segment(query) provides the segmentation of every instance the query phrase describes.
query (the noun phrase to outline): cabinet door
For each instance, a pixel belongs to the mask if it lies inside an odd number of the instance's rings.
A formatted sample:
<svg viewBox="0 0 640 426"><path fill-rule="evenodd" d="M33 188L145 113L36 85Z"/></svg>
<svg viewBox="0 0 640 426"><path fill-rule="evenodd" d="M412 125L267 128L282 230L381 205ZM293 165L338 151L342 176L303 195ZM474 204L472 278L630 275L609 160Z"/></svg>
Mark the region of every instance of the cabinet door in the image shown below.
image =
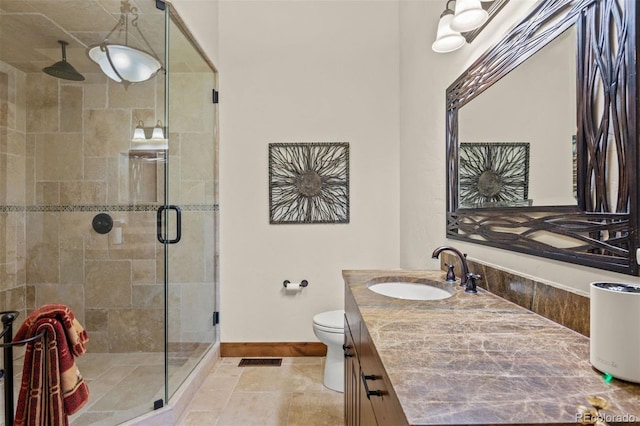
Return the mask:
<svg viewBox="0 0 640 426"><path fill-rule="evenodd" d="M345 344L344 348L345 364L345 390L344 394L345 426L359 426L359 389L360 385L359 381L360 371L353 338L349 328L348 323L345 323Z"/></svg>
<svg viewBox="0 0 640 426"><path fill-rule="evenodd" d="M365 389L360 390L365 394L364 399L369 403L368 406L372 408L378 425L383 426L395 426L408 425L406 418L376 350L370 337L366 327L362 327L360 337L361 340L359 358L361 371L362 385ZM364 412L364 401L361 408ZM371 423L360 423L364 425L368 425ZM369 400L367 400L367 393L369 396Z"/></svg>
<svg viewBox="0 0 640 426"><path fill-rule="evenodd" d="M363 376L363 374L361 371L360 376L359 403L360 409L360 426L374 426L378 425L370 396L368 396L367 382Z"/></svg>

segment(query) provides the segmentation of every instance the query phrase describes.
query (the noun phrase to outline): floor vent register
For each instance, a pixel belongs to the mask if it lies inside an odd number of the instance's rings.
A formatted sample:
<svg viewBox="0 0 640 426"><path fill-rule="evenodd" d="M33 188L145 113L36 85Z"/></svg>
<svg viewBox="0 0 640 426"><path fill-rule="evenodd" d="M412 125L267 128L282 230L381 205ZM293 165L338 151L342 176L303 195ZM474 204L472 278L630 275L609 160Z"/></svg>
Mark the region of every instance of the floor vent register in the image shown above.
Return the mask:
<svg viewBox="0 0 640 426"><path fill-rule="evenodd" d="M242 358L238 365L239 367L252 366L277 366L277 367L281 366L282 358Z"/></svg>

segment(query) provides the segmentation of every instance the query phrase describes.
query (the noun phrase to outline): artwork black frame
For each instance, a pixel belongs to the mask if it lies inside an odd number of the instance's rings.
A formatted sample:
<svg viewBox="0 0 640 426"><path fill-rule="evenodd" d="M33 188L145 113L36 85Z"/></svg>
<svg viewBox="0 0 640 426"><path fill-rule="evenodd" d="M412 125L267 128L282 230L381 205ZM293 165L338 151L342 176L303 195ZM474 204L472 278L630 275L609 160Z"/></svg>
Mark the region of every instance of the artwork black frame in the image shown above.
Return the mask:
<svg viewBox="0 0 640 426"><path fill-rule="evenodd" d="M311 142L309 143L269 143L269 207L271 224L304 224L349 223L350 208L349 201L349 142Z"/></svg>

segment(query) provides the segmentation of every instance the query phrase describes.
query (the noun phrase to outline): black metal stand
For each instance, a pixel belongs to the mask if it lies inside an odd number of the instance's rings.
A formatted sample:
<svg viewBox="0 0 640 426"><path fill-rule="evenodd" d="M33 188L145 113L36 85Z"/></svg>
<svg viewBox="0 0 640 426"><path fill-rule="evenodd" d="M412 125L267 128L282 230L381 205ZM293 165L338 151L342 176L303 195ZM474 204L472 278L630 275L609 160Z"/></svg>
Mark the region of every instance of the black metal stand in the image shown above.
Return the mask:
<svg viewBox="0 0 640 426"><path fill-rule="evenodd" d="M15 311L0 312L3 328L0 334L4 341L0 345L3 349L4 355L4 364L3 368L4 378L4 422L6 426L14 425L14 383L13 360L13 347L36 341L46 336L46 330L33 337L12 343L13 331L13 322L19 316L19 312Z"/></svg>

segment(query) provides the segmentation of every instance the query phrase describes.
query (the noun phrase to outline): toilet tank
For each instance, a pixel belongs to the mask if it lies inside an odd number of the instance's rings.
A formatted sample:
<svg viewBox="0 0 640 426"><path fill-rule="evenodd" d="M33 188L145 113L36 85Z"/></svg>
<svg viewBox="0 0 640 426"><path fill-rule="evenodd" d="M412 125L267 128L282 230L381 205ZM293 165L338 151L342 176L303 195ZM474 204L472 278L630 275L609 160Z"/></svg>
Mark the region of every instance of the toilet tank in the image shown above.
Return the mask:
<svg viewBox="0 0 640 426"><path fill-rule="evenodd" d="M640 285L617 283L596 282L591 284L590 289L590 361L593 367L618 379L632 382L640 383Z"/></svg>

